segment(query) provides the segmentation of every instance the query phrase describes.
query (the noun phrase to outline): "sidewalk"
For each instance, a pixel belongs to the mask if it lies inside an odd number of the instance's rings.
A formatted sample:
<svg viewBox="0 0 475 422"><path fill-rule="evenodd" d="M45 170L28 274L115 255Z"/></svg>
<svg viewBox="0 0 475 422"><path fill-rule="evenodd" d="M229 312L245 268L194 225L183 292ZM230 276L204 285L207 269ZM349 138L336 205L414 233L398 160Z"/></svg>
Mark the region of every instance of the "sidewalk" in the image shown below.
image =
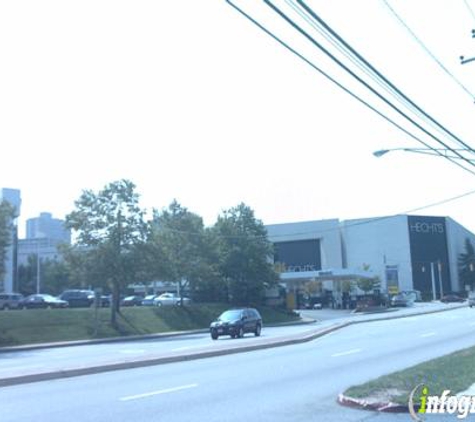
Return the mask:
<svg viewBox="0 0 475 422"><path fill-rule="evenodd" d="M313 318L317 317L319 312L324 316L324 311L300 311L305 320L298 322L300 324L309 324L309 330L296 334L268 338L260 337L247 342L234 341L214 343L201 347L197 347L192 351L158 352L144 356L131 356L88 364L78 364L54 369L48 368L27 367L19 368L0 378L0 386L5 386L106 372L115 370L135 368L175 362L184 361L271 348L308 342L332 332L353 324L386 320L436 312L442 312L467 306L466 304L460 304L422 303L410 308L375 314L361 314L349 313L340 315L336 318L319 319L317 323ZM187 331L148 336L136 336L132 338L109 339L93 341L65 343L50 345L38 345L4 348L0 349L2 353L16 354L17 352L66 346L144 340L174 336L182 336L207 332L208 330Z"/></svg>

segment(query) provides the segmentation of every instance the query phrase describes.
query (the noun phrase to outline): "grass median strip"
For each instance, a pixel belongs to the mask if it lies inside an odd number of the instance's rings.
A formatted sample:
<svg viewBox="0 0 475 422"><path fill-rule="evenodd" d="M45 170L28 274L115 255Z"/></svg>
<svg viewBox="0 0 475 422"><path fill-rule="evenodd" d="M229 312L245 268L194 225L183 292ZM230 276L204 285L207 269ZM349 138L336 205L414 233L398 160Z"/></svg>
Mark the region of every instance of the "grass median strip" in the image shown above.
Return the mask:
<svg viewBox="0 0 475 422"><path fill-rule="evenodd" d="M370 402L391 402L407 406L410 392L419 384L427 386L431 395L440 395L445 390L449 390L454 394L467 390L475 381L475 346L454 353L419 364L410 368L387 375L381 377L361 385L351 387L342 394L346 396L358 399L364 399Z"/></svg>
<svg viewBox="0 0 475 422"><path fill-rule="evenodd" d="M208 304L195 304L183 307L123 307L119 316L119 330L110 325L110 309L104 308L98 309L97 317L94 309L90 308L55 309L38 309L14 311L0 311L0 346L16 346L30 344L95 339L135 335L141 335L208 328L211 321L215 319L218 315L230 306L226 304L212 303ZM259 308L265 324L294 321L299 319L298 315L271 308Z"/></svg>

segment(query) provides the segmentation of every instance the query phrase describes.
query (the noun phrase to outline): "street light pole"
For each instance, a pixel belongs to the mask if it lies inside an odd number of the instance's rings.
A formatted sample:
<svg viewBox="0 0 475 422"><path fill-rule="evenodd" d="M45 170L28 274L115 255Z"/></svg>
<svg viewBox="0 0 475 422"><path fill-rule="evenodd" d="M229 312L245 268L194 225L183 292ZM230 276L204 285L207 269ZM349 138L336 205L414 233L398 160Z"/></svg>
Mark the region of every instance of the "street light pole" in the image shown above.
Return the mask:
<svg viewBox="0 0 475 422"><path fill-rule="evenodd" d="M40 283L41 285L40 272L41 266L40 262L39 239L37 239L37 270L36 289L36 293L39 294L40 292Z"/></svg>
<svg viewBox="0 0 475 422"><path fill-rule="evenodd" d="M469 150L460 148L458 149L451 149L451 150L444 148L394 148L390 149L384 149L373 152L373 155L378 158L390 152L395 151L400 151L409 152L427 155L436 156L442 156L446 158L455 159L462 159L462 157L457 155L450 155L449 152L466 152ZM469 161L475 163L475 159L471 159L463 157L464 160Z"/></svg>
<svg viewBox="0 0 475 422"><path fill-rule="evenodd" d="M443 290L442 273L442 264L439 260L438 263L438 272L439 278L440 294L440 298L444 297L443 296Z"/></svg>
<svg viewBox="0 0 475 422"><path fill-rule="evenodd" d="M460 56L460 60L462 65L475 61L475 56L470 58L465 58L464 56ZM472 29L471 34L472 34L472 38L475 38L475 29Z"/></svg>
<svg viewBox="0 0 475 422"><path fill-rule="evenodd" d="M431 267L431 279L432 285L433 299L435 302L436 298L435 281L434 266L434 262L432 262L430 263Z"/></svg>

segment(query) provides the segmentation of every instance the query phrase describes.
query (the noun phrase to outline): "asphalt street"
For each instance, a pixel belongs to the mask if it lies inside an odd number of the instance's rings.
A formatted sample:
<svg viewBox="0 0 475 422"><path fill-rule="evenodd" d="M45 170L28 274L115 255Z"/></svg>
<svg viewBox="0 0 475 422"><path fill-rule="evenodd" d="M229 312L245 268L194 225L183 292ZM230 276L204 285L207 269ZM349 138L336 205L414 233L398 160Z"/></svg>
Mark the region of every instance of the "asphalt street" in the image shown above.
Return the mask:
<svg viewBox="0 0 475 422"><path fill-rule="evenodd" d="M336 403L336 396L348 387L447 353L475 345L475 313L467 307L453 311L349 326L308 343L198 360L50 381L0 388L1 421L22 421L47 420L55 422L72 421L221 421L409 421L408 414L381 414L342 407ZM427 417L427 420L456 420L455 416L448 415L440 417Z"/></svg>
<svg viewBox="0 0 475 422"><path fill-rule="evenodd" d="M117 343L109 343L33 350L16 352L5 352L0 354L0 378L43 372L91 366L112 362L123 362L150 358L155 356L189 352L198 350L223 348L237 343L228 336L221 337L216 341L211 340L209 333L188 335L169 337L158 339L145 340ZM246 334L244 338L239 340L239 344L250 344L260 341L265 341L285 336L309 332L315 324L278 327L267 327L263 329L261 336L257 338L252 334Z"/></svg>

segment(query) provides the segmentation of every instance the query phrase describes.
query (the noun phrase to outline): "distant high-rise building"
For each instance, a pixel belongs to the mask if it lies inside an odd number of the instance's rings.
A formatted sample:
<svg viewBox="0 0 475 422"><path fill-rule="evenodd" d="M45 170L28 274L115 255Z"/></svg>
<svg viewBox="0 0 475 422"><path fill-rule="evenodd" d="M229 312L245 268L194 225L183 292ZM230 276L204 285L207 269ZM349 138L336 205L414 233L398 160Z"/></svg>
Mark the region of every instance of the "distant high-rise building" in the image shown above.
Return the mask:
<svg viewBox="0 0 475 422"><path fill-rule="evenodd" d="M35 269L41 274L41 263L47 261L62 261L61 253L58 247L61 244L71 244L71 231L65 228L64 221L59 219L53 218L51 213L41 212L39 217L28 219L26 223L26 239L20 239L18 242L18 256L17 260L18 266L24 266L28 265L30 256L33 256L40 261L40 265ZM42 276L38 274L36 276L39 280Z"/></svg>
<svg viewBox="0 0 475 422"><path fill-rule="evenodd" d="M26 223L26 239L32 239L45 238L52 239L66 243L71 243L71 235L70 230L66 229L63 220L59 219L53 218L51 213L46 212L42 212L39 217L28 219Z"/></svg>
<svg viewBox="0 0 475 422"><path fill-rule="evenodd" d="M16 290L17 284L17 249L18 245L17 224L17 219L20 214L21 204L21 199L20 190L16 189L2 188L0 190L0 202L6 201L14 207L14 217L12 221L11 241L7 249L5 267L6 271L4 279L0 281L0 292L2 291L10 293Z"/></svg>

